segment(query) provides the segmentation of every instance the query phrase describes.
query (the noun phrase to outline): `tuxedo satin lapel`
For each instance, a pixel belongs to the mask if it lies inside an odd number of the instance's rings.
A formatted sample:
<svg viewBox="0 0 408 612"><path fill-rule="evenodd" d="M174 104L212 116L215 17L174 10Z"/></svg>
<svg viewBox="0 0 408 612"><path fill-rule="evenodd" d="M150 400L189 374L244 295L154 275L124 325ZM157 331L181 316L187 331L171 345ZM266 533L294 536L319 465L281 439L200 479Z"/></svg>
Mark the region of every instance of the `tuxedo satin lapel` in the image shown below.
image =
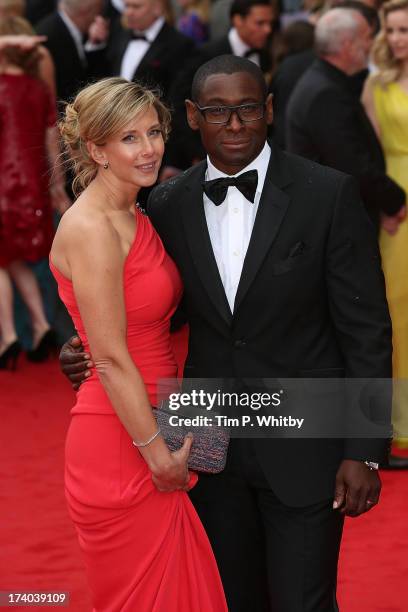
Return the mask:
<svg viewBox="0 0 408 612"><path fill-rule="evenodd" d="M202 182L204 181L206 165L201 163L195 174L190 177L189 183L185 187L185 198L182 204L182 216L186 237L195 267L205 289L217 311L227 325L231 325L232 315L217 266L211 243L204 211Z"/></svg>
<svg viewBox="0 0 408 612"><path fill-rule="evenodd" d="M287 171L283 154L271 145L272 153L252 233L244 262L235 300L234 313L238 310L256 275L276 237L290 202L290 196L282 189L293 181Z"/></svg>
<svg viewBox="0 0 408 612"><path fill-rule="evenodd" d="M115 41L114 45L116 48L114 54L114 58L115 58L113 62L114 66L115 74L120 74L123 57L126 51L128 45L131 40L131 35L129 30L121 30L120 34Z"/></svg>

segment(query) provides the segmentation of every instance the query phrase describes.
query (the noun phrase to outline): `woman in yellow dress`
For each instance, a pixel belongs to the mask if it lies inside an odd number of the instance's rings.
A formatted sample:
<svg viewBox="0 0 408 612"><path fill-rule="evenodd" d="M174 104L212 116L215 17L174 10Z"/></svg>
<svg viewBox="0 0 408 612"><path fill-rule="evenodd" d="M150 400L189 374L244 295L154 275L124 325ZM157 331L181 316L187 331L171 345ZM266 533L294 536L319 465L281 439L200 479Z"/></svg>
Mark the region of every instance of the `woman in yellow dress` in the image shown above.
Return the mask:
<svg viewBox="0 0 408 612"><path fill-rule="evenodd" d="M378 71L367 81L363 96L363 102L384 149L388 174L408 193L408 0L391 0L382 7L382 28L373 46L373 59ZM393 343L394 347L393 364L394 377L397 381L394 390L393 420L396 442L401 446L408 446L408 222L403 211L398 217L383 219L380 237L380 244L387 289L387 293L393 326Z"/></svg>

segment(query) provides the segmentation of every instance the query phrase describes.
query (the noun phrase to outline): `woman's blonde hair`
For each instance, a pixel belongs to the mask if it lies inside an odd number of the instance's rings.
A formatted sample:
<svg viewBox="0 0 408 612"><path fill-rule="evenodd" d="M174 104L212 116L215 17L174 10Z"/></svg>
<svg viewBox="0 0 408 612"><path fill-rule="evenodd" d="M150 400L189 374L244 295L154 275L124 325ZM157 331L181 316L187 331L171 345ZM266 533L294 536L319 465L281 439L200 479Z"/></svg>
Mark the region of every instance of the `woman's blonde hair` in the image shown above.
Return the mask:
<svg viewBox="0 0 408 612"><path fill-rule="evenodd" d="M68 156L68 163L73 169L75 176L73 183L73 190L76 196L87 187L97 174L98 166L89 153L87 146L87 140L100 146L104 145L108 139L118 133L131 121L151 108L156 110L163 133L163 139L167 139L170 129L170 112L153 91L137 83L118 77L104 79L88 86L79 92L73 102L66 105L64 117L59 124L60 132L64 142Z"/></svg>
<svg viewBox="0 0 408 612"><path fill-rule="evenodd" d="M26 5L25 0L0 0L0 18L4 17L13 16L18 16L23 17L25 13Z"/></svg>
<svg viewBox="0 0 408 612"><path fill-rule="evenodd" d="M29 51L23 51L15 47L7 47L2 50L2 55L8 63L21 68L25 73L38 78L39 64L41 56L39 50L35 48ZM0 17L0 36L15 35L36 35L30 23L21 17L14 16Z"/></svg>
<svg viewBox="0 0 408 612"><path fill-rule="evenodd" d="M402 65L401 61L395 58L389 45L387 40L386 25L386 18L390 13L401 10L408 10L408 0L391 0L383 5L381 9L381 21L382 27L374 43L372 53L373 60L379 71L375 76L375 80L379 82L384 86L390 83L397 81L401 73Z"/></svg>

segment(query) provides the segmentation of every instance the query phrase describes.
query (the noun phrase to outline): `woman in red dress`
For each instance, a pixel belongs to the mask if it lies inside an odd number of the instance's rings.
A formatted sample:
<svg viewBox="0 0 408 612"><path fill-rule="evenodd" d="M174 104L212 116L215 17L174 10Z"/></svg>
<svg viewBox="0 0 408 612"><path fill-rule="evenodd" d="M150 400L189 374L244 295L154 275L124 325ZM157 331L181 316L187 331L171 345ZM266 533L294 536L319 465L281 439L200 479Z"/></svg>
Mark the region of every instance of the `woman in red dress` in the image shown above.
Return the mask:
<svg viewBox="0 0 408 612"><path fill-rule="evenodd" d="M36 48L25 52L15 47L7 47L0 50L0 284L0 368L14 366L20 350L13 318L12 280L14 281L30 312L33 334L33 349L30 355L34 360L47 354L47 348L53 340L53 335L45 315L38 284L33 273L26 262L35 262L47 256L53 236L52 205L62 213L70 203L64 191L62 174L57 167L51 175L50 166L55 164L58 156L58 134L55 125L55 103L45 84L37 77L38 57ZM0 19L0 36L34 33L30 25L21 18L8 17ZM50 176L52 180L52 203L50 195Z"/></svg>
<svg viewBox="0 0 408 612"><path fill-rule="evenodd" d="M86 566L95 612L225 612L227 608L215 560L207 536L186 492L196 481L197 476L188 472L187 461L192 439L188 436L179 452L170 452L157 426L152 410L157 401L157 380L177 377L177 368L170 341L170 319L181 297L182 287L178 272L149 221L135 205L139 189L156 183L163 152L169 119L168 112L152 92L120 78L111 78L92 85L80 92L72 105L68 105L60 128L75 168L74 191L82 193L62 219L55 237L50 257L51 268L58 282L60 295L72 317L86 351L92 353L95 366L87 380L80 388L67 437L65 483L68 506L77 531Z"/></svg>

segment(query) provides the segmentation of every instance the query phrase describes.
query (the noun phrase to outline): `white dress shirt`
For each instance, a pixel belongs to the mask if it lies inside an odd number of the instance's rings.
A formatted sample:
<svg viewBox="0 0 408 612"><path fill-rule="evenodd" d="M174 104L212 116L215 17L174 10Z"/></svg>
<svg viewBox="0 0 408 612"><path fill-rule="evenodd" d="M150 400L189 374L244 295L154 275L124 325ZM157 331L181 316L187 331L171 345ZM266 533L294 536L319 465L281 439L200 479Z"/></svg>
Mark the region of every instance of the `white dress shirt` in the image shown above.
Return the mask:
<svg viewBox="0 0 408 612"><path fill-rule="evenodd" d="M240 37L236 29L235 28L231 28L228 33L228 38L232 51L234 55L240 57L244 57L247 52L252 48L244 42ZM247 58L257 65L260 65L259 53L253 51Z"/></svg>
<svg viewBox="0 0 408 612"><path fill-rule="evenodd" d="M270 145L266 144L257 158L240 172L236 176L251 170L258 170L258 181L254 203L250 202L236 187L229 187L226 198L222 204L217 206L204 194L203 198L206 221L215 258L227 298L232 312L234 311L235 298L245 258L253 228L266 175L271 153ZM206 180L211 180L229 176L216 169L207 156L207 163Z"/></svg>
<svg viewBox="0 0 408 612"><path fill-rule="evenodd" d="M120 75L127 80L132 80L134 75L144 56L152 43L157 37L165 22L164 17L158 17L148 29L139 33L144 35L147 40L130 40L128 44L122 59Z"/></svg>
<svg viewBox="0 0 408 612"><path fill-rule="evenodd" d="M124 11L124 1L122 0L111 0L111 2L114 7L118 12L122 14Z"/></svg>

